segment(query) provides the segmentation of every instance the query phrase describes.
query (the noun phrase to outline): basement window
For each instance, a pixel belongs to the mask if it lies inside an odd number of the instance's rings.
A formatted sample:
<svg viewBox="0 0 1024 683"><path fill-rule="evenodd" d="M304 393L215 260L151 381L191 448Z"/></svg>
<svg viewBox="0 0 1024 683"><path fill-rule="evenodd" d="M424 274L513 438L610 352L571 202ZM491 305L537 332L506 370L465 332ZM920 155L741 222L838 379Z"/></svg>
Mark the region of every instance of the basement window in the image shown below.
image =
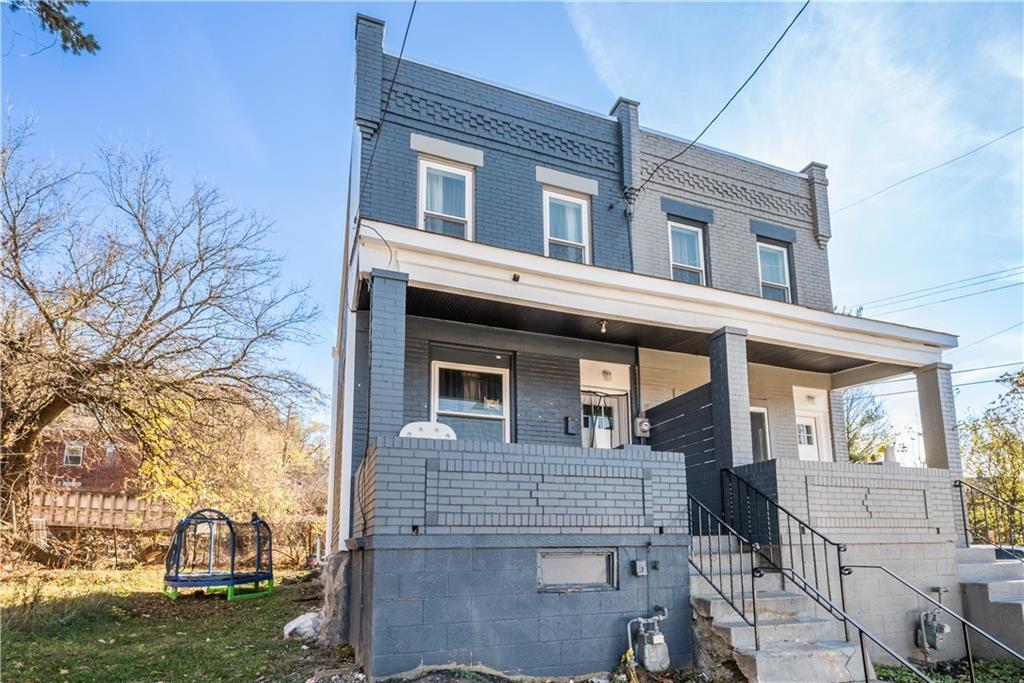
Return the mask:
<svg viewBox="0 0 1024 683"><path fill-rule="evenodd" d="M554 549L538 551L538 590L542 592L576 592L613 590L617 589L617 552L613 549Z"/></svg>

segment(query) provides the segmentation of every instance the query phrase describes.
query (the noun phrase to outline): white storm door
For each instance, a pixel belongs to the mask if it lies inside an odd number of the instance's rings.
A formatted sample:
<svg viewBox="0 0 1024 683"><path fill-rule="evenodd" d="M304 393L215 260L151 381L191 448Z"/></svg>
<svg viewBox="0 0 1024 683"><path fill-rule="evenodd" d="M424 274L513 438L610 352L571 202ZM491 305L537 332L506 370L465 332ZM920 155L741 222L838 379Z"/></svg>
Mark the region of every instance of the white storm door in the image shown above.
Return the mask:
<svg viewBox="0 0 1024 683"><path fill-rule="evenodd" d="M817 417L808 415L797 415L796 418L798 453L800 460L816 461L820 460L820 448L819 439L820 431Z"/></svg>

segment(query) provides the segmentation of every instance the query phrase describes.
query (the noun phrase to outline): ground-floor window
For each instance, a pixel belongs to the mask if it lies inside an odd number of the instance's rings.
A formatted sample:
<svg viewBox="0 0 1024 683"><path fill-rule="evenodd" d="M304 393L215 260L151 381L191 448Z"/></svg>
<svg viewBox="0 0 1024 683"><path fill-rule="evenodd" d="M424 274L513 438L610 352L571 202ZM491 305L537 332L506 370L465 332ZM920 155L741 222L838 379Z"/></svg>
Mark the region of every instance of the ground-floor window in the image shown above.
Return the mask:
<svg viewBox="0 0 1024 683"><path fill-rule="evenodd" d="M432 370L431 411L432 420L451 426L459 440L510 441L509 404L509 373L507 369L434 361L431 365Z"/></svg>

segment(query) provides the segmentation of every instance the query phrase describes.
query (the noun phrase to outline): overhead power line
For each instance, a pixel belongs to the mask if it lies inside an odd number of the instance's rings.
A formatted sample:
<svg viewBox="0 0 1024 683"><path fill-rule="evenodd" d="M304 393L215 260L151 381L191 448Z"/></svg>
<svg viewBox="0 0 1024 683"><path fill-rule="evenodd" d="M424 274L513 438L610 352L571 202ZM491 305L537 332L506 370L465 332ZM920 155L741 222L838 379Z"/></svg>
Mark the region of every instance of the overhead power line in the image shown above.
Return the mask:
<svg viewBox="0 0 1024 683"><path fill-rule="evenodd" d="M969 382L953 385L953 388L957 388L992 383L1000 381L999 378ZM876 394L875 397L877 398L917 393L917 389L908 390L881 394Z"/></svg>
<svg viewBox="0 0 1024 683"><path fill-rule="evenodd" d="M958 374L969 373L1015 366L1024 364L1024 361L1017 361L1015 362L1005 363L980 367L955 370L950 374ZM893 379L883 380L873 384L885 384L912 381L916 378L913 377L905 377Z"/></svg>
<svg viewBox="0 0 1024 683"><path fill-rule="evenodd" d="M955 349L946 354L947 357L951 355L967 349L982 343L1016 328L1024 325L1024 319L1010 326L988 335L980 339L974 341L968 344Z"/></svg>
<svg viewBox="0 0 1024 683"><path fill-rule="evenodd" d="M1021 125L993 139L958 156L943 162L937 165L913 174L887 186L871 194L851 203L830 212L833 215L846 210L867 201L896 187L905 183L963 159L1023 129L1024 125Z"/></svg>
<svg viewBox="0 0 1024 683"><path fill-rule="evenodd" d="M870 308L887 308L922 299L927 299L933 297L969 289L985 284L1005 280L1009 278L1019 278L1024 275L1024 271L1019 272L1010 273L962 285L948 287L928 293L915 296L907 297L883 304ZM879 311L877 312L872 312L872 315L883 315L889 311Z"/></svg>
<svg viewBox="0 0 1024 683"><path fill-rule="evenodd" d="M877 299L864 302L858 305L863 308L875 308L899 302L907 297L921 293L928 292L932 292L956 285L993 276L1001 276L1007 274L1013 274L1024 269L1024 265L1019 265L1013 267L977 275L932 286L900 293ZM963 285L966 287L981 283L973 283L970 285Z"/></svg>
<svg viewBox="0 0 1024 683"><path fill-rule="evenodd" d="M733 101L753 78L768 59L810 3L811 0L806 0L799 10L765 55L746 79L732 95L725 104L696 137L679 153L660 162L634 192L640 193L660 170L665 165L680 158L691 148L696 144L725 111Z"/></svg>
<svg viewBox="0 0 1024 683"><path fill-rule="evenodd" d="M1010 284L970 293L930 302L927 302L889 311L885 311L874 315L888 315L938 304L962 299L997 291L1013 287L1021 286L1024 282L1016 282Z"/></svg>

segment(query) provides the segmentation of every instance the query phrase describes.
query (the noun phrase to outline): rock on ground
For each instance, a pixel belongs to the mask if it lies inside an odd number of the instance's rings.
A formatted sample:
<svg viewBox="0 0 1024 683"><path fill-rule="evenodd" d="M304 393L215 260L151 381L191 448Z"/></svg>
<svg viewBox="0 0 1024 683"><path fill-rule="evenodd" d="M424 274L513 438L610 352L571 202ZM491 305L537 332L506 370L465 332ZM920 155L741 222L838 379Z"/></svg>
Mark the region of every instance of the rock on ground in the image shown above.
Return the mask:
<svg viewBox="0 0 1024 683"><path fill-rule="evenodd" d="M320 613L315 611L303 614L289 622L283 629L284 638L306 641L316 641L319 637L321 629L322 621Z"/></svg>

